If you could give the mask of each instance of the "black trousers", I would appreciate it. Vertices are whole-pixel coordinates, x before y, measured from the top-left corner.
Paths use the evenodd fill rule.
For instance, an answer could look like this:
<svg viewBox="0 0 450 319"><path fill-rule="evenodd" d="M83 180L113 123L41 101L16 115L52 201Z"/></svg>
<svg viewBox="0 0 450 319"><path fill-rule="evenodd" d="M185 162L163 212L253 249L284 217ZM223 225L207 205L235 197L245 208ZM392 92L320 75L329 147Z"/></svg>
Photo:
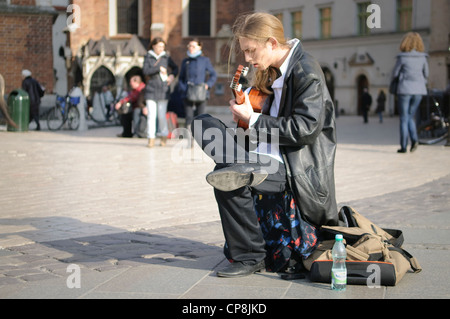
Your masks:
<svg viewBox="0 0 450 319"><path fill-rule="evenodd" d="M131 110L129 113L123 114L120 116L120 120L123 127L122 137L133 137L132 128L133 113Z"/></svg>
<svg viewBox="0 0 450 319"><path fill-rule="evenodd" d="M233 130L227 127L224 123L208 114L204 114L195 118L191 128L195 139L205 152L209 156L216 162L216 170L228 166L247 164L257 168L268 168L269 175L262 183L254 187L245 186L234 191L226 192L215 189L214 191L219 210L224 234L227 244L229 257L235 261L243 262L247 264L254 264L266 258L265 241L255 212L253 199L255 194L270 194L282 192L286 189L286 170L284 164L265 155L253 156L247 152L236 152L241 147L235 143L230 146L230 140L234 142ZM223 152L210 152L210 143L221 144L216 139L222 139L223 145L229 146L227 151L224 146ZM210 133L215 133L215 139L209 139ZM276 164L277 170L273 169ZM233 150L229 151L231 146Z"/></svg>
<svg viewBox="0 0 450 319"><path fill-rule="evenodd" d="M189 127L195 116L198 116L205 113L206 105L206 101L198 102L192 102L185 99L183 101L185 112L185 119L186 127ZM196 108L194 112L194 107Z"/></svg>
<svg viewBox="0 0 450 319"><path fill-rule="evenodd" d="M39 113L40 106L39 104L37 105L30 105L30 109L29 122L30 123L34 120L37 126L37 128L40 128Z"/></svg>

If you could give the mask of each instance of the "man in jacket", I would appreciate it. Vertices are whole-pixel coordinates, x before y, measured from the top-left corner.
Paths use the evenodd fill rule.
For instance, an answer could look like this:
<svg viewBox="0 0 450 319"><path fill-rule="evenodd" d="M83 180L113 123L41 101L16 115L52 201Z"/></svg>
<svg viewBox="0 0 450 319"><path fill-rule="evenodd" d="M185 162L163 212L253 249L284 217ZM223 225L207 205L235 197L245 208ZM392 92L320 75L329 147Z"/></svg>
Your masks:
<svg viewBox="0 0 450 319"><path fill-rule="evenodd" d="M41 86L40 83L31 76L32 75L31 71L27 70L23 70L22 73L23 82L22 83L22 88L29 94L30 106L30 116L29 121L35 120L37 126L35 130L40 130L39 113L40 106L41 102L41 98L44 94L44 90Z"/></svg>
<svg viewBox="0 0 450 319"><path fill-rule="evenodd" d="M135 75L130 78L130 86L131 90L129 94L118 102L115 106L115 109L118 111L124 104L129 103L131 104L131 109L127 113L121 114L121 123L123 127L123 132L116 136L121 137L129 138L133 137L132 126L133 119L134 117L136 122L139 118L138 116L134 116L135 113L140 114L141 110L145 107L142 97L142 93L145 89L145 84L142 80L141 76ZM137 123L135 123L135 127L138 127Z"/></svg>
<svg viewBox="0 0 450 319"><path fill-rule="evenodd" d="M218 120L208 115L199 116L194 120L192 131L196 140L204 150L217 164L215 170L207 175L207 181L214 187L229 255L235 261L217 273L218 277L233 277L249 275L264 268L265 242L253 206L253 195L278 193L290 189L293 193L303 218L314 226L337 225L337 207L335 197L334 174L334 163L336 147L334 108L320 67L313 57L304 51L299 40L295 39L288 42L284 40L281 23L271 15L262 13L255 13L239 18L232 29L247 62L260 71L262 76L269 74L263 82L268 82L273 92L269 97L268 108L263 107L262 114L254 112L247 92L243 104L237 105L235 100L230 101L230 108L235 121L241 120L249 124L250 136L258 136L258 146L254 151L243 151L237 143L231 145L229 141L239 140L239 129L230 140L231 130ZM220 136L219 132L224 135L223 140L224 145L222 150L216 140ZM259 30L253 30L249 27L257 26Z"/></svg>

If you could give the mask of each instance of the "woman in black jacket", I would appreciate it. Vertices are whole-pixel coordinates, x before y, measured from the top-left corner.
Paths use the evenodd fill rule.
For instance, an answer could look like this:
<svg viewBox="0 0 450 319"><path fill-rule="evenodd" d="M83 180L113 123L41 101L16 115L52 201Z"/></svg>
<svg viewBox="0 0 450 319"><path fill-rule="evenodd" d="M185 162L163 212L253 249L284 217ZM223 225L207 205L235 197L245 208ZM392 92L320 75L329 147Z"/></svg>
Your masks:
<svg viewBox="0 0 450 319"><path fill-rule="evenodd" d="M147 127L148 147L153 147L155 142L157 124L156 122L158 119L158 130L161 136L161 146L165 145L169 133L166 117L169 95L169 87L178 73L178 67L166 52L165 49L166 44L162 38L158 37L152 40L150 44L151 48L148 52L144 60L143 71L145 77L147 78L144 97L146 102L147 112Z"/></svg>
<svg viewBox="0 0 450 319"><path fill-rule="evenodd" d="M250 136L257 136L259 140L258 148L244 153L239 145L229 143L236 137L239 142L239 129L234 132L219 120L207 115L197 117L191 126L194 137L204 150L217 164L215 170L207 175L207 180L214 188L228 250L228 255L234 262L218 272L217 276L232 277L249 275L264 268L264 260L266 256L265 243L253 206L253 194L274 194L290 189L304 220L317 227L324 225L336 225L338 221L338 212L335 198L334 165L336 146L335 119L334 107L325 83L325 79L320 67L313 57L304 51L298 38L286 42L282 23L271 14L255 13L238 17L233 27L233 34L248 63L256 69L253 87L268 94L269 103L264 105L261 113L255 113L247 92L243 104L237 105L235 100L229 101L234 120L248 123ZM221 148L219 141L221 134L223 139Z"/></svg>

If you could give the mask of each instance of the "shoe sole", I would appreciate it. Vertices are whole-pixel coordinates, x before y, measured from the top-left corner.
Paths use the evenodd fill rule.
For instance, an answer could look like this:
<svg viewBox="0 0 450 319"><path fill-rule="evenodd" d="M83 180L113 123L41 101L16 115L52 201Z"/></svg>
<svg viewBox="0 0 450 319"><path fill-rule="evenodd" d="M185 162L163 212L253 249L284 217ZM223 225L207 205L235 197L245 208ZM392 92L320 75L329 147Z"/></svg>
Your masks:
<svg viewBox="0 0 450 319"><path fill-rule="evenodd" d="M263 268L255 270L255 271L243 274L233 275L228 274L224 273L222 273L219 271L216 272L216 274L218 277L227 278L234 278L245 277L251 275L255 273L264 273L266 270L264 266Z"/></svg>
<svg viewBox="0 0 450 319"><path fill-rule="evenodd" d="M209 173L206 177L207 182L212 186L217 189L226 192L235 190L245 186L256 186L263 182L267 178L267 173L256 171L248 173L241 173L231 170L223 169Z"/></svg>

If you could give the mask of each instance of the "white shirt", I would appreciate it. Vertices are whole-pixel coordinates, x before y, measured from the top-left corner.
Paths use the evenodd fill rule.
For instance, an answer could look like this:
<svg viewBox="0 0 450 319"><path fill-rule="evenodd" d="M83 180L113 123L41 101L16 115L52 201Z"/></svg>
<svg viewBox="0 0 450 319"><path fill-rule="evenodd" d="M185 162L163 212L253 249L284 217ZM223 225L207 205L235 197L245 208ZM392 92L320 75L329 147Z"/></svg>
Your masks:
<svg viewBox="0 0 450 319"><path fill-rule="evenodd" d="M278 117L278 111L279 113L282 92L285 76L292 54L294 50L300 41L297 39L293 39L287 42L291 48L289 54L283 63L280 68L281 76L274 81L271 87L273 88L274 98L270 110L270 116L274 117ZM261 154L265 154L277 160L283 164L283 160L279 148L279 143L273 143L269 144L262 142L260 142L257 148L253 153ZM262 113L254 113L250 119L249 123L249 127L252 127L256 122L261 114Z"/></svg>

